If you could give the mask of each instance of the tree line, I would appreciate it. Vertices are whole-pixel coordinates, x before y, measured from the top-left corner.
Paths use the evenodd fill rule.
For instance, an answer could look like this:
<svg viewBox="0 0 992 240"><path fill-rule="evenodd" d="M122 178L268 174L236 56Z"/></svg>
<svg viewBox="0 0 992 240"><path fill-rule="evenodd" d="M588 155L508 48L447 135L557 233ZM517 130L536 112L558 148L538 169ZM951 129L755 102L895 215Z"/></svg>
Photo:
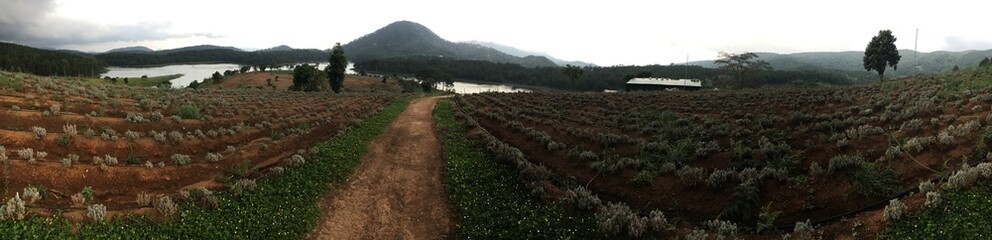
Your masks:
<svg viewBox="0 0 992 240"><path fill-rule="evenodd" d="M283 51L260 51L250 52L238 51L230 49L206 49L204 50L195 50L163 53L121 52L104 53L95 55L96 59L104 62L112 66L138 66L163 65L181 63L223 62L255 66L268 67L272 67L286 63L309 62L325 60L328 52L314 49L298 49Z"/></svg>
<svg viewBox="0 0 992 240"><path fill-rule="evenodd" d="M107 72L106 65L94 58L74 55L55 51L38 49L0 41L0 68L6 71L12 71L23 72L46 76L68 76L91 77L97 77L102 73Z"/></svg>
<svg viewBox="0 0 992 240"><path fill-rule="evenodd" d="M649 77L702 79L707 86L726 87L736 86L736 82L720 77L723 72L718 69L706 68L698 66L672 65L624 66L598 67L578 67L572 66L575 70L565 71L570 68L554 67L543 67L529 68L514 64L469 60L462 60L434 57L407 57L359 62L355 64L356 68L364 71L386 73L415 74L428 69L434 69L456 78L484 82L536 86L575 91L601 91L607 89L623 90L625 82L634 77ZM746 77L747 86L760 85L799 84L820 83L825 84L842 85L851 84L849 77L841 75L816 71L759 71ZM582 70L580 74L576 74L576 70Z"/></svg>

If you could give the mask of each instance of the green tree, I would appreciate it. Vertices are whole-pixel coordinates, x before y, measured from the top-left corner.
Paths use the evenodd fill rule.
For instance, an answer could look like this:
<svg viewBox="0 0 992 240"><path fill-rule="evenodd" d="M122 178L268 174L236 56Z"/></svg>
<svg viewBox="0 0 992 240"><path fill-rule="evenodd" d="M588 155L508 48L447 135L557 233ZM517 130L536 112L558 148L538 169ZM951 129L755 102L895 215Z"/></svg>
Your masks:
<svg viewBox="0 0 992 240"><path fill-rule="evenodd" d="M739 88L744 88L744 81L747 76L755 72L762 71L769 71L773 69L768 62L760 59L758 55L752 52L746 52L741 54L737 54L722 52L719 53L719 59L713 62L719 66L720 70L731 73L732 77L739 82Z"/></svg>
<svg viewBox="0 0 992 240"><path fill-rule="evenodd" d="M239 73L244 73L248 72L251 68L250 66L244 65L246 66L241 66L239 70L241 72Z"/></svg>
<svg viewBox="0 0 992 240"><path fill-rule="evenodd" d="M992 63L988 57L986 57L979 63L979 67L986 67L990 65Z"/></svg>
<svg viewBox="0 0 992 240"><path fill-rule="evenodd" d="M448 74L436 68L429 68L417 72L416 77L417 79L421 80L421 86L424 92L430 92L439 83L443 83L447 86L453 85L453 78Z"/></svg>
<svg viewBox="0 0 992 240"><path fill-rule="evenodd" d="M565 67L561 69L561 72L568 77L571 82L573 83L580 77L584 74L584 70L578 66L574 66L567 63Z"/></svg>
<svg viewBox="0 0 992 240"><path fill-rule="evenodd" d="M895 42L897 40L892 34L891 30L880 30L877 36L873 37L866 47L865 54L863 58L863 66L868 71L876 71L879 76L879 80L882 81L885 70L887 66L891 66L893 70L897 70L897 65L901 58L896 47Z"/></svg>
<svg viewBox="0 0 992 240"><path fill-rule="evenodd" d="M318 82L320 78L320 71L314 66L307 64L297 66L294 70L293 77L293 85L289 87L291 91L319 91Z"/></svg>
<svg viewBox="0 0 992 240"><path fill-rule="evenodd" d="M338 94L341 90L345 76L345 70L347 66L347 61L344 52L343 48L340 43L336 43L332 50L329 60L329 65L325 69L331 90Z"/></svg>
<svg viewBox="0 0 992 240"><path fill-rule="evenodd" d="M224 77L220 72L216 71L212 75L213 84L214 83L220 83L223 79Z"/></svg>

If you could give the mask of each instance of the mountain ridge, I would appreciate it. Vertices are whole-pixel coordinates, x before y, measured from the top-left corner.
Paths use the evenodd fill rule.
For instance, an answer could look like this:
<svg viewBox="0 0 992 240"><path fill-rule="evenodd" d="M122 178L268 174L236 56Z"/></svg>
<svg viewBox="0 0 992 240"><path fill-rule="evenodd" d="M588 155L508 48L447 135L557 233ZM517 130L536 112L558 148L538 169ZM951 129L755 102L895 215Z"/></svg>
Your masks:
<svg viewBox="0 0 992 240"><path fill-rule="evenodd" d="M547 58L556 64L560 66L572 65L577 66L584 67L588 66L591 67L595 67L599 65L591 63L580 61L570 61L561 59L554 57L547 53L530 51L524 50L510 46L492 42L480 41L474 40L464 42L467 43L479 45L492 48L499 51L515 56L519 57L534 56L542 56Z"/></svg>
<svg viewBox="0 0 992 240"><path fill-rule="evenodd" d="M528 67L547 67L558 66L554 62L544 56L524 57L517 57L489 47L475 44L452 42L442 38L425 26L411 21L397 21L375 31L354 40L344 45L345 53L349 59L356 62L403 57L430 56L443 57L466 60L479 60L497 63L506 63L517 64Z"/></svg>

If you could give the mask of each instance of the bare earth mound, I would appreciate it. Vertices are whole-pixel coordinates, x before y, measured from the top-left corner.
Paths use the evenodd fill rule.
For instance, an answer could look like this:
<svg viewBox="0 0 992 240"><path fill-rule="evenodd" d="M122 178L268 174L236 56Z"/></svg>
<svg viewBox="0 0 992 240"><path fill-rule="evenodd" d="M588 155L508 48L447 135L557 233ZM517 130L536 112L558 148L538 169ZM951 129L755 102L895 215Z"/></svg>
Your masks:
<svg viewBox="0 0 992 240"><path fill-rule="evenodd" d="M440 146L433 130L431 114L437 98L422 98L413 101L407 109L389 125L383 133L371 142L368 154L364 156L363 163L356 171L347 184L324 201L325 214L311 236L312 239L445 239L451 229L450 214L442 182L441 175L444 166L440 154Z"/></svg>

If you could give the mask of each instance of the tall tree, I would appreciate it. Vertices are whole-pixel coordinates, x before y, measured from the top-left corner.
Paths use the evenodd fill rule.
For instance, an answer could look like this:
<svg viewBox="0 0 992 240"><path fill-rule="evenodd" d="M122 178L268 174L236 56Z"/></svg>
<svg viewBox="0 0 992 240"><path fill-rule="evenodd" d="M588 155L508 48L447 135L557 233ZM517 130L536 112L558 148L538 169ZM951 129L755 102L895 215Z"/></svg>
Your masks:
<svg viewBox="0 0 992 240"><path fill-rule="evenodd" d="M580 77L584 74L584 70L578 66L574 66L569 64L565 64L567 65L561 70L563 74L567 76L572 83L573 81L573 83Z"/></svg>
<svg viewBox="0 0 992 240"><path fill-rule="evenodd" d="M863 65L866 70L871 71L875 71L879 74L879 79L881 82L887 65L892 67L894 71L897 70L897 65L901 58L895 44L896 39L892 34L891 30L880 30L877 36L873 37L866 47L865 54L863 58Z"/></svg>
<svg viewBox="0 0 992 240"><path fill-rule="evenodd" d="M345 74L345 70L347 66L347 61L344 52L344 50L340 43L336 43L332 50L329 60L329 65L324 69L327 74L330 87L335 93L339 93L343 85Z"/></svg>
<svg viewBox="0 0 992 240"><path fill-rule="evenodd" d="M719 67L722 71L729 72L739 83L739 87L743 89L745 78L749 75L754 72L765 70L772 70L772 68L768 62L760 59L758 55L752 52L746 52L742 54L737 54L721 52L719 54L720 59L713 62L716 64L721 66Z"/></svg>

